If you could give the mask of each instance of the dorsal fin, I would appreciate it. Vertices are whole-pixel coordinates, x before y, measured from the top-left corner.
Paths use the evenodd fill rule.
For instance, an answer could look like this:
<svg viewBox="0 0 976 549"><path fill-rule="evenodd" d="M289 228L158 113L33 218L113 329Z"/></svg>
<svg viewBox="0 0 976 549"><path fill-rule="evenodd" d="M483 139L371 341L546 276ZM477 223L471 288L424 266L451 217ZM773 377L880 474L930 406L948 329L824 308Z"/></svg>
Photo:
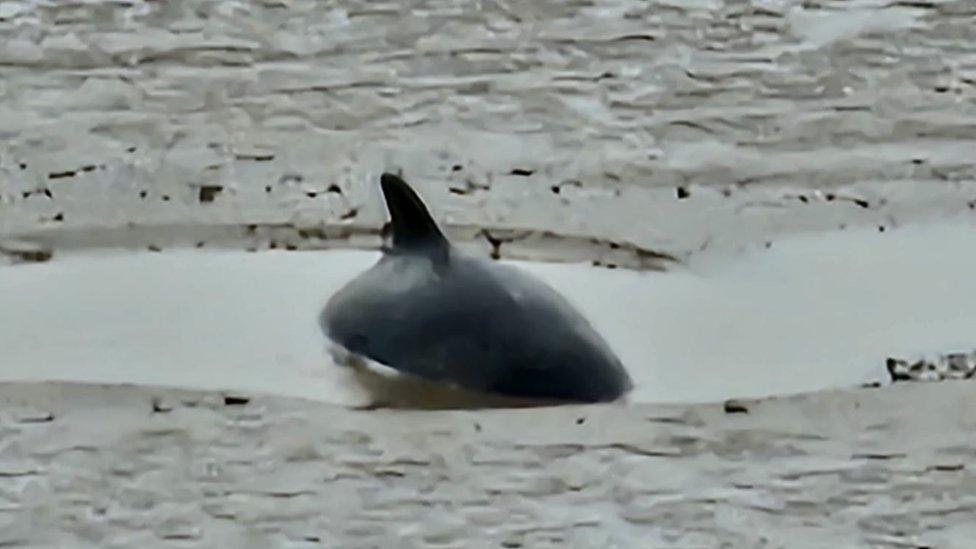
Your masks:
<svg viewBox="0 0 976 549"><path fill-rule="evenodd" d="M386 204L391 217L393 250L425 254L438 261L446 259L449 246L448 242L438 227L424 204L410 186L398 176L385 172L381 177L381 185Z"/></svg>

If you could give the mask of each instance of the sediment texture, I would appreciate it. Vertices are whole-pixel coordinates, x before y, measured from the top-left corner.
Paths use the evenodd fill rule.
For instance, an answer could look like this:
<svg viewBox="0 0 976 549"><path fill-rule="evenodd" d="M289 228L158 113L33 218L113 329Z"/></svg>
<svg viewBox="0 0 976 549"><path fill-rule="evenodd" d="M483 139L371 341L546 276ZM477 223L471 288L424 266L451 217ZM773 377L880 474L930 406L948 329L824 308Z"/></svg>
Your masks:
<svg viewBox="0 0 976 549"><path fill-rule="evenodd" d="M659 267L650 251L682 256L706 247L774 239L785 232L873 224L890 228L919 217L942 216L976 207L972 157L976 109L976 5L967 0L918 2L754 0L571 2L324 2L282 1L109 2L5 1L0 9L0 231L59 245L107 243L157 247L198 242L252 247L375 246L384 213L375 186L381 170L402 170L457 235L506 256L595 259L621 243L634 245L617 263L638 267Z"/></svg>
<svg viewBox="0 0 976 549"><path fill-rule="evenodd" d="M2 449L0 453L0 546L7 547L772 547L968 547L973 538L976 478L970 468L976 449L973 437L976 384L945 382L751 402L676 407L594 406L519 410L415 412L390 410L357 411L283 398L209 394L175 390L59 384L0 385Z"/></svg>

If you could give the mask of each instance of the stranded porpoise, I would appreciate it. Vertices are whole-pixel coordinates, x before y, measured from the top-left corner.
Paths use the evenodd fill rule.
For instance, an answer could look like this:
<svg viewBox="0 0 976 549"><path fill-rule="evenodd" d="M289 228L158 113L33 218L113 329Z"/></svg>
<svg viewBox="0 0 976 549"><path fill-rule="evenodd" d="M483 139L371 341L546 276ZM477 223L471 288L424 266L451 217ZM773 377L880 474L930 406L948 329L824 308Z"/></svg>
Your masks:
<svg viewBox="0 0 976 549"><path fill-rule="evenodd" d="M392 243L377 264L347 284L330 299L320 317L321 327L332 340L348 350L402 372L467 388L517 397L542 398L587 402L614 401L633 387L621 363L601 337L570 303L545 283L516 268L463 254L449 243L415 192L398 175L382 174L381 187L391 217Z"/></svg>

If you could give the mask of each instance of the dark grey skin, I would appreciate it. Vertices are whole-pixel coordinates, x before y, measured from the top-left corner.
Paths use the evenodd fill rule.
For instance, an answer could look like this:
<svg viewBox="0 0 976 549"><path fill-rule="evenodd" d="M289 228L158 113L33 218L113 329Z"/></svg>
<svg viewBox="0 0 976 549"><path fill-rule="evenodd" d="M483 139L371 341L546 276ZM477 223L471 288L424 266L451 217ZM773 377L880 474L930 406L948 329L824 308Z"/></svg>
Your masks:
<svg viewBox="0 0 976 549"><path fill-rule="evenodd" d="M319 320L327 336L346 349L407 374L448 382L466 388L518 397L587 402L613 401L628 392L633 385L622 364L595 330L561 295L539 280L516 268L462 254L446 240L420 199L402 179L389 173L381 176L381 186L391 218L392 245L376 265L346 285L330 299Z"/></svg>

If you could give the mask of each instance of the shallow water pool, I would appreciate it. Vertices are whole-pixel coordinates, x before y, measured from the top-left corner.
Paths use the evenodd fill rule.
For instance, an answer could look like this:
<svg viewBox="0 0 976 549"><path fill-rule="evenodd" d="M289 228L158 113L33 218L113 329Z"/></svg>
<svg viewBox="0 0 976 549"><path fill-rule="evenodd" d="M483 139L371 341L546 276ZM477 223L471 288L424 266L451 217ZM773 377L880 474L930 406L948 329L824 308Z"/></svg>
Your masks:
<svg viewBox="0 0 976 549"><path fill-rule="evenodd" d="M582 309L621 357L635 381L631 402L686 402L792 393L884 380L885 357L973 349L976 336L976 226L962 219L935 225L906 226L887 233L864 230L809 234L734 255L702 254L673 271L641 273L580 265L515 262L551 283ZM59 254L50 262L0 267L0 380L68 380L270 392L347 404L359 403L365 397L348 370L333 364L316 320L320 310L334 290L378 259L377 252L349 251L312 252L171 250L160 253L99 252Z"/></svg>

